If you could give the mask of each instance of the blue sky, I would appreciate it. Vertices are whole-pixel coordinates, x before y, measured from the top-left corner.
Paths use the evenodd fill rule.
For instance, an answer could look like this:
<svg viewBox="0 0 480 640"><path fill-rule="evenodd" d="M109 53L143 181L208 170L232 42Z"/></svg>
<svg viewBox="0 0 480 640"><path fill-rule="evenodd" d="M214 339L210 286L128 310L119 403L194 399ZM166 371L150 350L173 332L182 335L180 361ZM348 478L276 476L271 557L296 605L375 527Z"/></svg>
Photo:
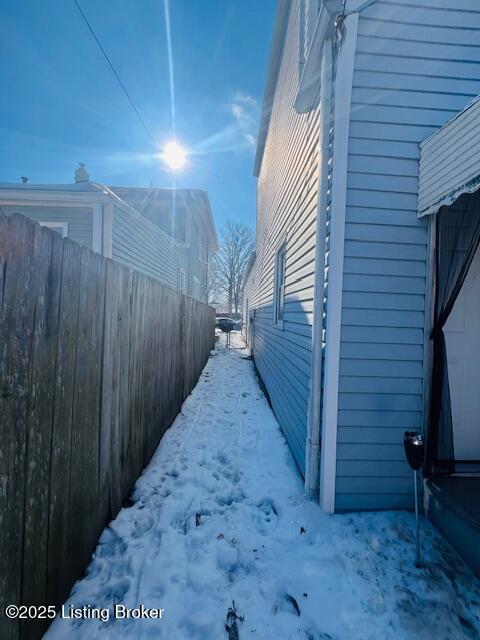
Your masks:
<svg viewBox="0 0 480 640"><path fill-rule="evenodd" d="M0 81L0 181L18 182L23 174L33 182L72 182L77 162L85 161L92 180L113 185L172 186L172 175L166 171L154 148L71 0L1 0ZM175 136L191 153L187 167L176 175L176 185L207 189L218 228L231 219L255 225L255 182L252 173L255 140L275 10L275 0L170 0L170 9L175 97ZM163 0L80 0L80 4L160 147L172 137L172 119Z"/></svg>

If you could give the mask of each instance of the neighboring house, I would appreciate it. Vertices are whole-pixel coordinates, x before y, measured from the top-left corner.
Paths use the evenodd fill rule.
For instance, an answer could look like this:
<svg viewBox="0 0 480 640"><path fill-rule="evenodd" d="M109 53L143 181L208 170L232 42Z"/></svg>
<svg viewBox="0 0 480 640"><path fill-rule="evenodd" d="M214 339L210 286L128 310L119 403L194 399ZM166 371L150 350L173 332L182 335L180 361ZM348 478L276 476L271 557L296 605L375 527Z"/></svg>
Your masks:
<svg viewBox="0 0 480 640"><path fill-rule="evenodd" d="M76 183L62 185L0 184L0 206L7 214L18 213L25 215L91 249L154 278L205 303L209 256L218 248L215 229L207 194L198 190L182 190L177 197L184 206L173 215L172 195L176 192L166 189L150 189L112 188L89 181L85 169L81 166L76 173ZM156 198L141 206L131 194L156 193ZM194 226L201 227L201 232Z"/></svg>
<svg viewBox="0 0 480 640"><path fill-rule="evenodd" d="M427 474L433 478L438 470L438 425L428 429L432 421L443 422L439 411L430 413L431 382L440 370L432 365L430 333L434 301L445 293L435 295L432 277L434 215L417 216L420 143L462 110L480 91L480 4L475 0L323 0L279 0L267 75L255 164L258 187L256 256L244 286L244 315L255 362L269 395L273 408L311 495L317 492L324 511L412 508L413 484L402 443L404 430L425 430L428 445ZM438 142L428 161L431 169L440 166L439 151L441 146L454 180L463 175L464 164L476 157L473 173L480 174L478 129L466 128L473 117L470 111L451 125L468 152L458 155L452 168L447 136L436 133ZM456 415L471 412L458 455L476 472L480 471L478 408L473 397L463 401ZM473 313L478 331L480 291L466 303L467 315ZM430 195L448 182L440 170L431 179ZM466 380L480 377L479 357L470 363ZM458 457L449 470L461 467Z"/></svg>
<svg viewBox="0 0 480 640"><path fill-rule="evenodd" d="M217 318L222 317L226 317L238 320L241 319L242 315L241 313L236 313L229 310L229 305L226 303L214 302L210 302L209 305L215 309L215 314Z"/></svg>
<svg viewBox="0 0 480 640"><path fill-rule="evenodd" d="M218 240L208 197L206 191L195 189L175 189L111 187L113 192L174 239L176 253L178 257L178 287L181 291L207 303L208 279L208 267L211 257L218 249Z"/></svg>

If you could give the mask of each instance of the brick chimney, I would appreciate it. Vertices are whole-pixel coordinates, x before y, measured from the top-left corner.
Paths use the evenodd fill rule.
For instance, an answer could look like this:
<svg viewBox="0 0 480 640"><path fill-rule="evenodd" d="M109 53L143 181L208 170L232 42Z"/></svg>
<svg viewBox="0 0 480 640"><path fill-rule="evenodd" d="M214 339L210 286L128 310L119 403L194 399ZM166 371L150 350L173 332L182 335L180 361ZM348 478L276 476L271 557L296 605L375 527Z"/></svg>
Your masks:
<svg viewBox="0 0 480 640"><path fill-rule="evenodd" d="M84 163L80 162L78 167L75 171L75 183L88 182L90 178Z"/></svg>

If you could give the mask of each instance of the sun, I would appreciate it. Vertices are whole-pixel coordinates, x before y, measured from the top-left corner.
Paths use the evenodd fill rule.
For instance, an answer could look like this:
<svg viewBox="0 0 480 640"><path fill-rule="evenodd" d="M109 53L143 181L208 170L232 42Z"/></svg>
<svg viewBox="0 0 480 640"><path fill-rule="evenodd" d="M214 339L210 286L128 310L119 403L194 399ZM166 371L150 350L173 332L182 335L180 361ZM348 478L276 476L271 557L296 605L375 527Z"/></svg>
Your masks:
<svg viewBox="0 0 480 640"><path fill-rule="evenodd" d="M185 164L187 155L185 149L173 140L166 144L163 150L162 156L166 164L173 170L181 169Z"/></svg>

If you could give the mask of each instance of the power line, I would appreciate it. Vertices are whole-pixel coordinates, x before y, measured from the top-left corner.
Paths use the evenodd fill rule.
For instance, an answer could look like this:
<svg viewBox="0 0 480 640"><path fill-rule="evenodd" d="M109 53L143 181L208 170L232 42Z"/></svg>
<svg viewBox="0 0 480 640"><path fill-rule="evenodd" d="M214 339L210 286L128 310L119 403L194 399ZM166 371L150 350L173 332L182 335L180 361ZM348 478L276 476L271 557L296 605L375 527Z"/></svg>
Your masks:
<svg viewBox="0 0 480 640"><path fill-rule="evenodd" d="M109 57L83 11L77 0L73 0L73 1L81 15L107 62L118 82L140 121L144 129L156 148L158 145L153 136L150 130L146 124L141 114L127 90L114 67Z"/></svg>

